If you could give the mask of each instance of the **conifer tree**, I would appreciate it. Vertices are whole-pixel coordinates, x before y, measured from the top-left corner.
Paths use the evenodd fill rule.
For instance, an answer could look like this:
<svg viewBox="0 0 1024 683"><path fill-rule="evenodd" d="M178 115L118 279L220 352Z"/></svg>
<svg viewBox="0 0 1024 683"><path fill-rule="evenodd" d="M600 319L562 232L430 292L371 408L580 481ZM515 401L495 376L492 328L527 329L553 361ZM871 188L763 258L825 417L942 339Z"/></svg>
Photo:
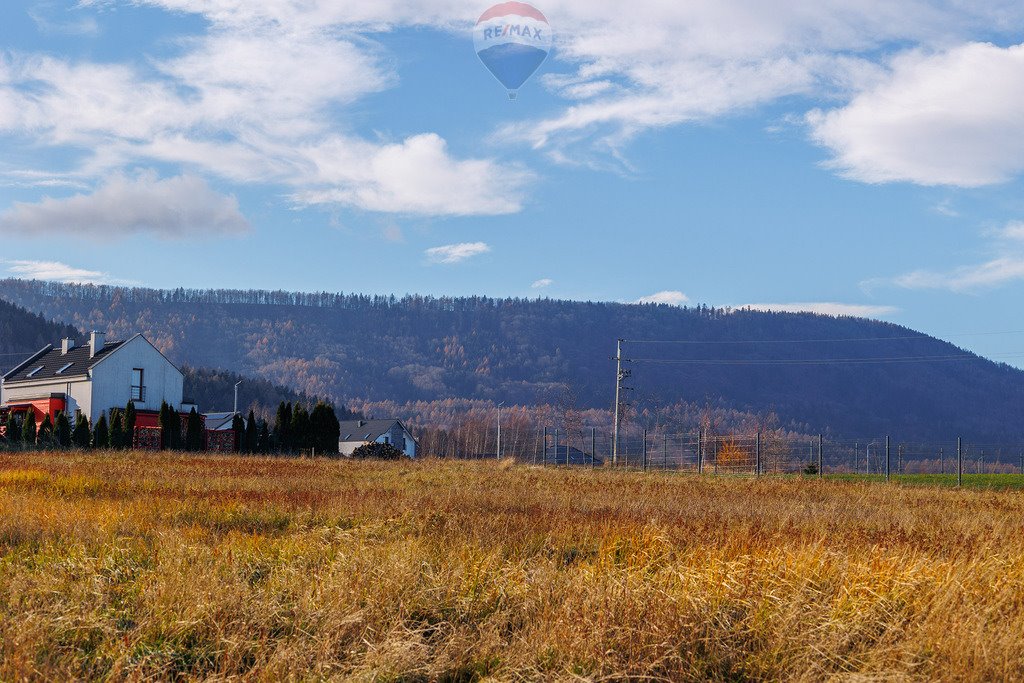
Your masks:
<svg viewBox="0 0 1024 683"><path fill-rule="evenodd" d="M113 408L110 413L109 428L109 438L110 448L117 450L122 450L125 446L125 438L123 416L121 410L117 408Z"/></svg>
<svg viewBox="0 0 1024 683"><path fill-rule="evenodd" d="M137 416L136 409L134 401L129 400L124 411L124 424L126 444L128 448L135 448L135 436Z"/></svg>
<svg viewBox="0 0 1024 683"><path fill-rule="evenodd" d="M270 452L271 440L268 423L261 420L260 429L258 440L258 445L257 449L259 453L266 454Z"/></svg>
<svg viewBox="0 0 1024 683"><path fill-rule="evenodd" d="M277 411L274 431L278 448L283 452L291 452L292 448L291 430L292 414L292 407L290 402L287 403L282 401L279 406Z"/></svg>
<svg viewBox="0 0 1024 683"><path fill-rule="evenodd" d="M253 410L250 410L247 421L245 435L245 452L250 453L256 453L258 449L258 428Z"/></svg>
<svg viewBox="0 0 1024 683"><path fill-rule="evenodd" d="M311 447L310 440L310 418L308 413L304 407L300 404L296 404L293 410L291 426L290 430L291 434L292 451L300 451Z"/></svg>
<svg viewBox="0 0 1024 683"><path fill-rule="evenodd" d="M72 430L67 415L64 411L58 412L55 422L54 434L57 445L61 448L67 448L71 446L72 440Z"/></svg>
<svg viewBox="0 0 1024 683"><path fill-rule="evenodd" d="M8 445L12 447L20 443L20 438L21 434L20 427L13 413L8 413L8 414L5 424L5 432Z"/></svg>
<svg viewBox="0 0 1024 683"><path fill-rule="evenodd" d="M83 415L79 414L77 418L75 427L72 433L72 442L75 447L80 449L84 449L90 446L91 433L88 420Z"/></svg>
<svg viewBox="0 0 1024 683"><path fill-rule="evenodd" d="M191 452L198 452L203 450L203 426L201 418L193 406L188 416L186 427L185 445L187 450Z"/></svg>
<svg viewBox="0 0 1024 683"><path fill-rule="evenodd" d="M21 440L26 449L35 446L37 433L35 415L31 407L23 419L21 435Z"/></svg>
<svg viewBox="0 0 1024 683"><path fill-rule="evenodd" d="M170 440L169 447L173 450L181 450L184 446L184 437L183 433L181 415L173 406L169 406L170 422L169 421L170 431Z"/></svg>
<svg viewBox="0 0 1024 683"><path fill-rule="evenodd" d="M170 409L166 401L162 401L157 422L160 429L160 446L162 450L167 450L170 446Z"/></svg>
<svg viewBox="0 0 1024 683"><path fill-rule="evenodd" d="M104 411L97 421L92 433L92 447L95 449L104 449L109 447L109 431L107 417Z"/></svg>
<svg viewBox="0 0 1024 683"><path fill-rule="evenodd" d="M311 439L311 446L316 448L317 453L326 455L337 454L340 436L340 425L333 407L320 400L314 408L310 417Z"/></svg>
<svg viewBox="0 0 1024 683"><path fill-rule="evenodd" d="M244 438L245 426L243 418L239 414L235 414L232 420L232 430L235 436L235 451L238 452L242 451L244 447Z"/></svg>
<svg viewBox="0 0 1024 683"><path fill-rule="evenodd" d="M37 440L40 445L44 447L52 447L53 425L50 415L47 413L39 426Z"/></svg>

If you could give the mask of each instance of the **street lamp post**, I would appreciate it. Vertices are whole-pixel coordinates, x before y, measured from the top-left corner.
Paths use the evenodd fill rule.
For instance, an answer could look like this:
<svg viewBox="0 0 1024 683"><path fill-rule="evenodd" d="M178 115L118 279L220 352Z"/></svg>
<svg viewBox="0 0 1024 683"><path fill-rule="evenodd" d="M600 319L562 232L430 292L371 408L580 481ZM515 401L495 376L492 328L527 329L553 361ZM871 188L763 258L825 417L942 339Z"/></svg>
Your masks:
<svg viewBox="0 0 1024 683"><path fill-rule="evenodd" d="M244 380L239 380L234 386L234 413L238 415L238 389L239 385L243 383Z"/></svg>

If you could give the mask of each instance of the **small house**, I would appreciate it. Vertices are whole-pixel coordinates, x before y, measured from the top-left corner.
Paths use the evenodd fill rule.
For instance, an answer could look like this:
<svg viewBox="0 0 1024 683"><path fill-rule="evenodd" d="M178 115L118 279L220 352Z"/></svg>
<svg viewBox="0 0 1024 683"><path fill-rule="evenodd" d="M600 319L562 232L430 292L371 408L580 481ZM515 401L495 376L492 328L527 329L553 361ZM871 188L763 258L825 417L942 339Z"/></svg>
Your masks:
<svg viewBox="0 0 1024 683"><path fill-rule="evenodd" d="M410 458L416 458L418 454L418 444L412 434L399 419L387 419L383 420L360 420L344 421L340 423L340 431L339 454L350 457L358 447L372 443L391 444Z"/></svg>

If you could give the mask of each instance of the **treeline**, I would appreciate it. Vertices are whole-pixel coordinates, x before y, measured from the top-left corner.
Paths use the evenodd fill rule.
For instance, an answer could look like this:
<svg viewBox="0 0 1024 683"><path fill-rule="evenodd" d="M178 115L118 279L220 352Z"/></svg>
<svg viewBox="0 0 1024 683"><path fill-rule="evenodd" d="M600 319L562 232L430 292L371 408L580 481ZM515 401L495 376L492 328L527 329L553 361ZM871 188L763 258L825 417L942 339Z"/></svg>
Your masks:
<svg viewBox="0 0 1024 683"><path fill-rule="evenodd" d="M28 450L83 449L126 450L139 447L188 452L201 452L207 450L207 433L202 416L193 408L185 417L165 402L160 406L156 441L151 443L144 440L137 429L137 414L134 402L129 402L124 409L115 408L102 413L92 426L84 416L79 415L73 427L64 412L58 412L53 420L46 414L41 422L9 412L4 425L4 436L0 438L0 449L19 451ZM281 402L272 425L250 410L247 420L236 414L233 419L234 451L248 454L280 454L285 455L305 453L328 456L339 454L340 423L333 406L320 401L309 411L300 403Z"/></svg>
<svg viewBox="0 0 1024 683"><path fill-rule="evenodd" d="M328 456L337 455L340 438L340 422L334 407L324 402L318 402L310 412L301 403L281 402L277 409L272 427L267 420L260 418L251 409L246 420L239 415L234 416L232 428L238 435L237 450L243 453L274 454L292 454L305 453Z"/></svg>
<svg viewBox="0 0 1024 683"><path fill-rule="evenodd" d="M130 401L124 409L111 409L109 419L104 411L93 426L83 415L79 414L73 425L65 411L58 411L53 418L48 414L39 422L24 415L8 413L4 426L4 436L0 440L0 448L18 451L24 450L87 449L122 450L133 448L137 414L134 402Z"/></svg>
<svg viewBox="0 0 1024 683"><path fill-rule="evenodd" d="M175 288L166 290L118 286L5 279L0 281L0 287L16 295L20 292L65 297L82 301L101 302L115 299L118 303L145 304L159 304L170 303L266 305L348 309L389 309L410 307L446 311L473 310L481 304L495 306L502 302L531 301L519 298L497 299L486 297L440 297L409 295L398 297L394 295L369 295L323 292L293 292L280 290Z"/></svg>
<svg viewBox="0 0 1024 683"><path fill-rule="evenodd" d="M401 405L390 402L361 403L357 406L365 415L401 415L416 438L422 455L449 458L494 457L497 453L497 424L500 416L503 454L530 457L540 449L543 433L560 434L563 445L567 439L573 447L590 449L591 429L595 429L602 449L608 450L613 417L610 411L578 407L571 395L564 395L560 401L534 406L504 406L499 410L494 402L461 400L419 402ZM804 425L782 425L777 415L771 412L761 415L737 411L724 405L709 402L702 405L682 403L656 407L626 407L621 417L621 439L637 440L645 430L652 441L689 435L694 437L699 433L707 437L762 434L765 439L807 439L811 433Z"/></svg>

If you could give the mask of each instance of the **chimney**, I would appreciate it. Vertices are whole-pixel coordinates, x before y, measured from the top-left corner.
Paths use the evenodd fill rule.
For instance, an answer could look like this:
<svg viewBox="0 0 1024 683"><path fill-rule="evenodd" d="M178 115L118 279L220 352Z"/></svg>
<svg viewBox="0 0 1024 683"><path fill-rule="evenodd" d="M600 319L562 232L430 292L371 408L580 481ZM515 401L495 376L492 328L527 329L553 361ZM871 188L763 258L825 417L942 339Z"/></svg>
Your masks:
<svg viewBox="0 0 1024 683"><path fill-rule="evenodd" d="M101 351L105 345L105 333L93 331L90 336L90 358L95 357L99 351Z"/></svg>
<svg viewBox="0 0 1024 683"><path fill-rule="evenodd" d="M71 350L75 348L75 341L69 338L65 338L62 340L61 351L62 356L66 355Z"/></svg>

